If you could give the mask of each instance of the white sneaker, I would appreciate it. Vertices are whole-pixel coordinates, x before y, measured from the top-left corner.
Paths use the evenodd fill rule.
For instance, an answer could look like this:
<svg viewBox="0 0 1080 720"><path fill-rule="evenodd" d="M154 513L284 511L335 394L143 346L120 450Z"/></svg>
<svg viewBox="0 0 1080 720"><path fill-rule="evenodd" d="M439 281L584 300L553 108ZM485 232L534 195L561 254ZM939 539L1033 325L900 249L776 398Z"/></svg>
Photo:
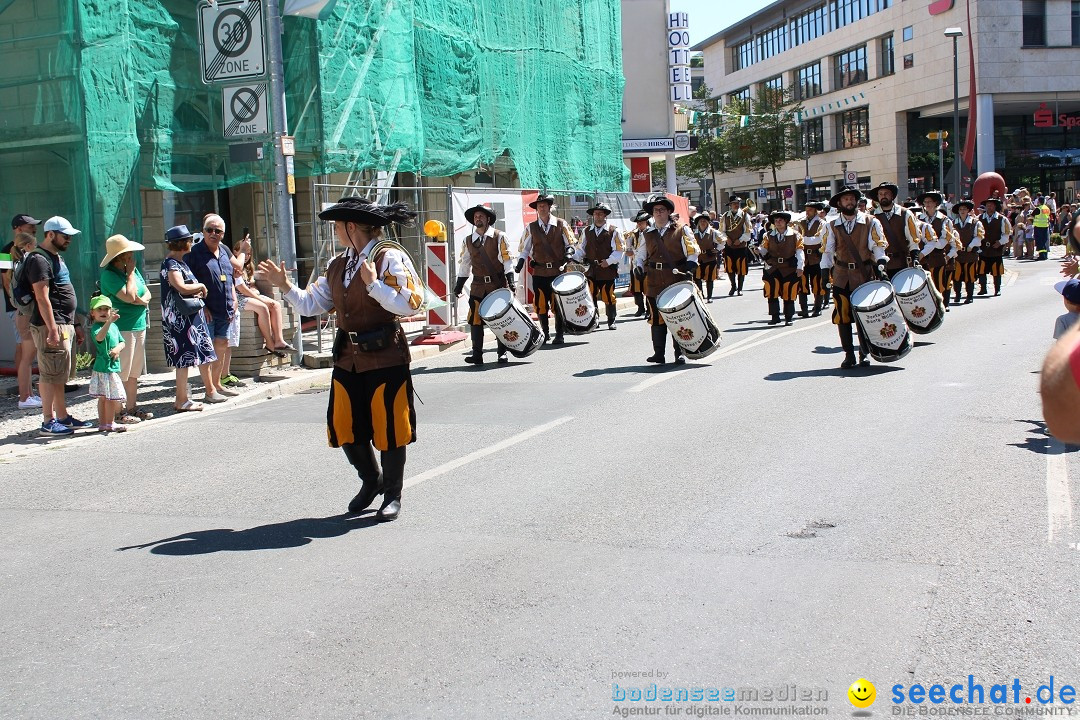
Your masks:
<svg viewBox="0 0 1080 720"><path fill-rule="evenodd" d="M31 395L24 401L18 401L18 409L40 409L43 404L41 399L39 396Z"/></svg>

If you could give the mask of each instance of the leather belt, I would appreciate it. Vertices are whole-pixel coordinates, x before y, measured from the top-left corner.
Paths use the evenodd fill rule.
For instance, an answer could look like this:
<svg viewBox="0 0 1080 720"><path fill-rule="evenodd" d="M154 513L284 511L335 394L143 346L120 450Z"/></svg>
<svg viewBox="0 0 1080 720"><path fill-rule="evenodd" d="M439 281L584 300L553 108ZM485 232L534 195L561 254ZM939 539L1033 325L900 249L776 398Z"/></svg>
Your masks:
<svg viewBox="0 0 1080 720"><path fill-rule="evenodd" d="M847 263L847 269L850 270L856 270L858 267L858 263Z"/></svg>
<svg viewBox="0 0 1080 720"><path fill-rule="evenodd" d="M651 269L662 270L664 269L664 263L645 263L646 267Z"/></svg>
<svg viewBox="0 0 1080 720"><path fill-rule="evenodd" d="M480 278L481 282L485 284L492 284L493 281L491 276L482 276L484 277Z"/></svg>
<svg viewBox="0 0 1080 720"><path fill-rule="evenodd" d="M775 261L779 264L784 264L785 262L785 258L776 258Z"/></svg>

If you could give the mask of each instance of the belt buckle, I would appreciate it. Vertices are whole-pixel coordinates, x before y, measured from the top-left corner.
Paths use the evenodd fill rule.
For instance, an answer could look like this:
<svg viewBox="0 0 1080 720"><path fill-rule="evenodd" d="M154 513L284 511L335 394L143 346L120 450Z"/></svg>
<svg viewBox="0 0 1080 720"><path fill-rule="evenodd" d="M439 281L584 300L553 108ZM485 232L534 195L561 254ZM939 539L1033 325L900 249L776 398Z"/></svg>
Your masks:
<svg viewBox="0 0 1080 720"><path fill-rule="evenodd" d="M785 259L783 258L777 258L777 263L779 264L783 264L785 263Z"/></svg>
<svg viewBox="0 0 1080 720"><path fill-rule="evenodd" d="M346 331L346 334L349 340L352 344L357 345L358 343L357 336L358 338L358 333L353 331Z"/></svg>
<svg viewBox="0 0 1080 720"><path fill-rule="evenodd" d="M481 281L485 284L491 284L492 280L491 276L484 276Z"/></svg>
<svg viewBox="0 0 1080 720"><path fill-rule="evenodd" d="M847 263L847 269L849 270L853 270L857 269L857 263Z"/></svg>
<svg viewBox="0 0 1080 720"><path fill-rule="evenodd" d="M655 263L654 265L654 269L658 270L662 270L665 268L664 267L663 263Z"/></svg>

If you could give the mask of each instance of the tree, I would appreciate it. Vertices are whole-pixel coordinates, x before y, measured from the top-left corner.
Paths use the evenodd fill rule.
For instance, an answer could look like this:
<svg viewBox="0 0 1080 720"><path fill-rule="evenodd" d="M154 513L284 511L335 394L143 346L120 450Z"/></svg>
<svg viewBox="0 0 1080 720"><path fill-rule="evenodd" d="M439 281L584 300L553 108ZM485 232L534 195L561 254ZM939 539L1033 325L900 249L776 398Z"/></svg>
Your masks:
<svg viewBox="0 0 1080 720"><path fill-rule="evenodd" d="M741 158L743 166L752 171L771 171L774 193L780 198L777 176L777 170L788 161L802 159L798 146L800 129L796 122L803 110L802 105L793 103L792 92L763 86L759 92L747 128L741 128L745 136L740 144L750 144L749 152Z"/></svg>
<svg viewBox="0 0 1080 720"><path fill-rule="evenodd" d="M698 149L694 154L678 158L676 165L678 175L702 180L707 177L713 181L711 195L714 208L718 208L717 175L732 171L731 154L723 129L723 125L719 110L719 99L710 97L711 89L702 85L694 95L704 103L704 111L690 126L690 132L698 137Z"/></svg>

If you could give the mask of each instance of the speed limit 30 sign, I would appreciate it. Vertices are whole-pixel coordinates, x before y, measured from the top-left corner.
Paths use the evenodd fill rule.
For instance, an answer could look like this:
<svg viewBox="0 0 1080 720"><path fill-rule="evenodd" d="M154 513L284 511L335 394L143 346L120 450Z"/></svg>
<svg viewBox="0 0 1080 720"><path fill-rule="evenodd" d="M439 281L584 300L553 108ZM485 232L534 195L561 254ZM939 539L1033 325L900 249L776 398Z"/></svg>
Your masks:
<svg viewBox="0 0 1080 720"><path fill-rule="evenodd" d="M261 0L233 0L199 5L199 42L203 81L207 83L255 77L265 75L266 63L262 4Z"/></svg>

